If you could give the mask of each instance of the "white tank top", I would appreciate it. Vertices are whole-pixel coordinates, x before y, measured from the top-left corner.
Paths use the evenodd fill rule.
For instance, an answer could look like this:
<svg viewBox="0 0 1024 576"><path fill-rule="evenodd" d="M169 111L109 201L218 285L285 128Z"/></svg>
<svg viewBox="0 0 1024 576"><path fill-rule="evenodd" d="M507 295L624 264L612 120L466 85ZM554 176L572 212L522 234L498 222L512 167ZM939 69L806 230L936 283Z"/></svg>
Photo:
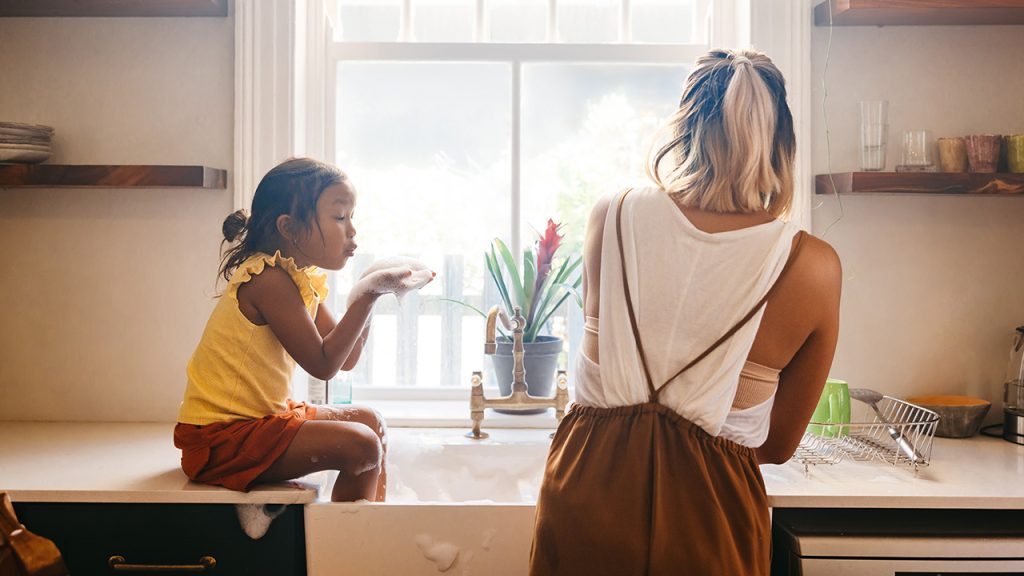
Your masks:
<svg viewBox="0 0 1024 576"><path fill-rule="evenodd" d="M764 312L760 309L751 320L711 354L666 385L666 381L740 321L768 291L785 266L798 227L780 220L733 231L706 233L695 227L663 190L648 188L632 190L622 205L622 240L633 307L654 387L663 386L658 401L708 432L750 447L760 446L766 437L774 394L767 400L741 410L731 410L738 382ZM576 401L586 406L611 407L649 402L649 392L629 318L622 283L622 265L616 235L616 198L608 211L602 242L600 289L599 366L581 353L577 361Z"/></svg>

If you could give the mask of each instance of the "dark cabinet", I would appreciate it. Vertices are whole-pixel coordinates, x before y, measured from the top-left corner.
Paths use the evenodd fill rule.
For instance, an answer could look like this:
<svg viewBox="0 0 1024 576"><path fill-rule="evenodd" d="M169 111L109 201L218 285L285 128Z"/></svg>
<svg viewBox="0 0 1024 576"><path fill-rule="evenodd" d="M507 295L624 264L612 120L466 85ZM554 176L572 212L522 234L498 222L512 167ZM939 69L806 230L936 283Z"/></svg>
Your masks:
<svg viewBox="0 0 1024 576"><path fill-rule="evenodd" d="M288 506L271 524L266 534L258 540L250 539L241 528L233 504L127 504L89 503L14 503L20 521L30 530L53 540L61 551L72 576L122 573L126 570L116 572L110 565L110 558L120 556L125 564L159 566L199 566L213 559L216 564L197 573L221 575L264 575L287 576L306 574L303 509L301 505Z"/></svg>

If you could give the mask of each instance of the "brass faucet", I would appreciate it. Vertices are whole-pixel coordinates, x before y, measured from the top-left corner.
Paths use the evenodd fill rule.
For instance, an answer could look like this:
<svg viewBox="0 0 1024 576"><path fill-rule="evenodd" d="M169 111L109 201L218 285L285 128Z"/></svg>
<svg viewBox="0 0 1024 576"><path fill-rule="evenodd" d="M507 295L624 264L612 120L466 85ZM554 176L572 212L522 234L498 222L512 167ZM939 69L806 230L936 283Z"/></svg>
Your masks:
<svg viewBox="0 0 1024 576"><path fill-rule="evenodd" d="M511 395L504 397L489 399L483 395L483 375L481 371L472 372L470 405L473 428L466 436L475 439L487 438L488 434L480 430L486 408L493 407L509 410L529 410L541 407L555 407L556 422L560 422L563 417L568 400L567 376L565 370L558 370L556 378L556 389L552 397L537 397L528 395L525 378L523 332L526 324L519 307L514 307L514 314L511 320L497 305L488 311L486 326L485 355L493 355L496 351L496 324L499 319L505 328L513 332L513 378Z"/></svg>

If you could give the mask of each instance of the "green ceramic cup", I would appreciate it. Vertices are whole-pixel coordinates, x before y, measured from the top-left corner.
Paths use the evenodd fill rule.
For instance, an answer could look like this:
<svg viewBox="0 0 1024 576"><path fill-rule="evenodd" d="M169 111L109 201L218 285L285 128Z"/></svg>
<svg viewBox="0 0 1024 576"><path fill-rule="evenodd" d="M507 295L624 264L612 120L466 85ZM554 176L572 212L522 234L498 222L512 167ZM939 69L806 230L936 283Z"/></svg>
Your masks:
<svg viewBox="0 0 1024 576"><path fill-rule="evenodd" d="M831 437L848 435L848 426L825 424L849 424L851 420L851 409L848 383L842 380L829 378L826 382L807 429L809 433L825 437Z"/></svg>
<svg viewBox="0 0 1024 576"><path fill-rule="evenodd" d="M1005 147L1007 155L1007 163L1009 171L1015 173L1024 173L1024 134L1005 135Z"/></svg>

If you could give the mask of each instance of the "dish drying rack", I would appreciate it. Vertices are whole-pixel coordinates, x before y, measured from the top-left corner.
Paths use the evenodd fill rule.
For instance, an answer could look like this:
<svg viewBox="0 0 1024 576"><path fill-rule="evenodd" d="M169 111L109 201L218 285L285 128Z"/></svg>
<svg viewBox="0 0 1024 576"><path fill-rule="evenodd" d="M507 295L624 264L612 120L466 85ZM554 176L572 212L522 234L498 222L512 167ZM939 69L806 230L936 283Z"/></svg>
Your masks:
<svg viewBox="0 0 1024 576"><path fill-rule="evenodd" d="M927 466L930 462L932 443L939 418L935 412L897 398L884 395L877 405L886 422L881 419L862 402L852 402L859 407L854 420L848 424L839 424L811 421L793 457L798 462L804 465L805 476L809 474L811 465L836 464L846 459L861 461L879 460L895 466L903 464L912 466L916 478L920 467ZM916 450L918 458L912 460L898 448L889 431L890 427L900 433Z"/></svg>

